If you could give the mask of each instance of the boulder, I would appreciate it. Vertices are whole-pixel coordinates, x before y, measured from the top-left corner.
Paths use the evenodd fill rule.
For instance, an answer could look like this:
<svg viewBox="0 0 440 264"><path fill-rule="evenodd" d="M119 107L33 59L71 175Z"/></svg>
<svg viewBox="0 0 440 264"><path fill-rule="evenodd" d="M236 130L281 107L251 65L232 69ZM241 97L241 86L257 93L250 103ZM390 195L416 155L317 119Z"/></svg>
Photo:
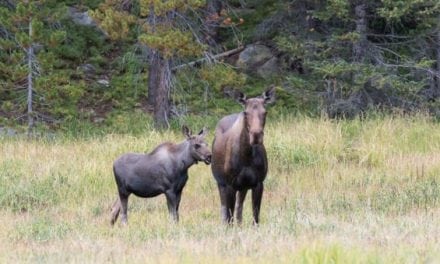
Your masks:
<svg viewBox="0 0 440 264"><path fill-rule="evenodd" d="M89 17L88 11L82 12L77 9L78 8L73 7L69 7L68 10L68 14L71 18L75 24L86 26L95 27L97 28L97 24L96 23L90 15Z"/></svg>
<svg viewBox="0 0 440 264"><path fill-rule="evenodd" d="M272 57L257 69L257 74L262 77L265 78L267 78L277 73L278 73L278 60L276 57Z"/></svg>
<svg viewBox="0 0 440 264"><path fill-rule="evenodd" d="M276 72L278 69L278 61L277 59L269 48L263 45L258 44L254 44L247 47L240 53L236 63L236 66L240 68L244 71L250 73L255 73L264 78L265 78Z"/></svg>

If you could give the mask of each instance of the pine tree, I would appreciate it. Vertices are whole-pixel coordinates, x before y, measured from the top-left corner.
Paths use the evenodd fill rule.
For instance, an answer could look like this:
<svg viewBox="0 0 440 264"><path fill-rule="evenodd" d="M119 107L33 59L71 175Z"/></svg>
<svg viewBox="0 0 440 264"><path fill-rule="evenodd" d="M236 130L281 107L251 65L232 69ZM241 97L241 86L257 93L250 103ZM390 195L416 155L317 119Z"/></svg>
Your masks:
<svg viewBox="0 0 440 264"><path fill-rule="evenodd" d="M387 32L388 36L396 38L391 43L394 47L390 48L398 54L399 62L395 62L390 66L398 68L401 67L413 68L422 72L431 88L433 99L440 97L440 2L429 0L410 0L400 1L382 0L382 5L377 9L379 16L385 19L390 28ZM401 62L403 57L404 64ZM408 41L410 39L415 41Z"/></svg>
<svg viewBox="0 0 440 264"><path fill-rule="evenodd" d="M391 83L398 92L410 93L424 86L424 81L414 75L414 72L433 72L432 65L434 58L427 50L421 47L421 43L426 43L430 39L435 39L435 28L437 24L440 2L427 0L405 0L401 1L385 0L368 1L364 0L345 0L311 1L304 1L309 10L308 14L302 14L312 21L314 25L306 34L298 34L294 37L299 48L294 51L305 59L308 67L312 69L313 73L333 83L337 82L341 89L349 92L362 88L369 79L374 78L378 80L383 84ZM419 79L415 88L414 80ZM288 44L280 41L281 45ZM431 47L436 45L427 45Z"/></svg>
<svg viewBox="0 0 440 264"><path fill-rule="evenodd" d="M93 14L103 29L113 39L121 40L129 33L129 27L136 22L139 30L138 40L150 48L149 60L148 93L147 97L149 105L153 107L155 126L158 128L164 128L170 125L168 122L170 111L170 101L169 97L172 84L172 73L170 68L173 58L179 58L200 55L203 51L205 47L199 42L195 41L195 32L190 31L187 26L182 26L186 12L196 9L204 5L204 1L200 0L146 0L132 1L134 6L139 6L139 12L123 10L119 1L107 0Z"/></svg>
<svg viewBox="0 0 440 264"><path fill-rule="evenodd" d="M61 8L57 6L56 1L42 0L37 1L19 0L8 6L0 6L0 21L3 37L0 42L0 80L5 84L3 90L0 90L0 96L6 98L5 102L1 106L4 111L20 111L26 109L24 114L27 118L28 133L31 132L35 124L35 118L38 112L34 106L36 89L38 88L36 84L42 70L35 48L45 46L55 45L64 39L65 35L64 31L54 29L50 26L62 12L58 13ZM26 99L24 104L23 96ZM22 90L26 91L25 95Z"/></svg>

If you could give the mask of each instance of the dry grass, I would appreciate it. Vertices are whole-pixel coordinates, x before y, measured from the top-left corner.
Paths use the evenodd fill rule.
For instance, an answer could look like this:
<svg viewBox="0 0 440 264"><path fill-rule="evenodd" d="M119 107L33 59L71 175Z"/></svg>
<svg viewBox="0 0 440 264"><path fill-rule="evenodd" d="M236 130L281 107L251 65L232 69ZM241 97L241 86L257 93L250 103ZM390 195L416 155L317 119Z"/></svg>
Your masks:
<svg viewBox="0 0 440 264"><path fill-rule="evenodd" d="M251 222L250 195L246 201L243 227L227 227L220 225L218 192L208 166L200 164L190 169L190 178L184 192L180 211L182 220L177 226L169 221L164 197L149 199L129 198L129 227L109 226L109 209L116 196L116 187L111 170L112 161L119 155L126 152L146 152L165 140L180 141L183 137L172 132L163 133L147 132L142 136L112 135L87 139L58 138L51 140L0 139L0 263L25 262L68 262L93 263L98 262L221 263L265 263L269 262L324 263L440 263L440 125L422 116L410 118L388 118L337 122L304 118L288 118L281 122L268 124L265 141L270 161L270 168L263 200L261 225L255 228Z"/></svg>

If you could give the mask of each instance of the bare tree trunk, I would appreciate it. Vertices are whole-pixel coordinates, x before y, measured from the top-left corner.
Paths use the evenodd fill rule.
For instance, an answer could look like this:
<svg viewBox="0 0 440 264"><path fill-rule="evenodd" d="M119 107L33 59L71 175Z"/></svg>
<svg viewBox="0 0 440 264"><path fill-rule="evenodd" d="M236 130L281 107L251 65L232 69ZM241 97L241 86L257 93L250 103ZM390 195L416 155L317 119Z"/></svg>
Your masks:
<svg viewBox="0 0 440 264"><path fill-rule="evenodd" d="M148 84L147 101L148 107L154 109L155 105L156 97L156 89L158 86L158 77L159 79L158 69L157 65L159 64L160 54L158 50L154 49L151 52L149 62L149 69ZM155 14L154 7L155 6L151 5L149 14L148 19L148 23L151 27L154 33L156 29L157 18Z"/></svg>
<svg viewBox="0 0 440 264"><path fill-rule="evenodd" d="M222 0L207 0L206 7L207 14L205 19L206 33L205 39L206 43L212 47L216 45L218 38L219 19L221 10L222 10L223 6Z"/></svg>
<svg viewBox="0 0 440 264"><path fill-rule="evenodd" d="M153 50L150 55L150 61L148 77L148 84L147 101L148 107L154 109L155 105L156 97L156 88L158 87L159 75L159 67L158 67L160 60L160 55L158 51L157 50Z"/></svg>
<svg viewBox="0 0 440 264"><path fill-rule="evenodd" d="M297 24L297 28L301 28L302 29L306 32L308 33L310 28L310 24L313 23L313 19L307 19L307 12L306 1L300 0L301 1L295 1L289 2L290 8L286 8L289 13L289 17L295 16L293 18ZM299 16L297 14L304 14ZM290 11L294 9L294 12Z"/></svg>
<svg viewBox="0 0 440 264"><path fill-rule="evenodd" d="M356 28L355 32L359 35L359 39L353 45L353 58L354 62L362 62L365 60L367 47L368 45L367 38L366 33L367 35L367 29L366 8L366 4L363 3L363 1L360 1L355 7Z"/></svg>
<svg viewBox="0 0 440 264"><path fill-rule="evenodd" d="M437 20L437 25L436 30L434 33L434 43L432 44L434 52L435 60L435 66L428 74L429 78L429 82L431 94L429 98L430 100L439 98L440 94L440 77L439 79L440 73L440 15L438 15Z"/></svg>
<svg viewBox="0 0 440 264"><path fill-rule="evenodd" d="M27 101L27 105L28 127L28 134L30 134L33 128L34 124L33 101L33 72L32 61L34 56L34 52L32 44L32 40L31 43L27 49L28 74L27 81L28 86ZM29 23L29 38L32 39L33 32L32 25L32 18Z"/></svg>
<svg viewBox="0 0 440 264"><path fill-rule="evenodd" d="M440 15L438 15L437 22L436 44L436 66L437 75L435 78L437 82L435 95L436 97L440 96L440 54Z"/></svg>
<svg viewBox="0 0 440 264"><path fill-rule="evenodd" d="M154 114L154 124L156 128L160 129L169 128L169 121L168 123L170 108L170 103L169 99L171 84L171 78L170 59L164 58L159 50L153 50L151 55L149 69L148 94L148 102L149 106L153 106ZM154 31L158 22L162 24L170 23L172 20L172 13L158 17L155 13L154 6L151 4L150 10L149 23L153 30Z"/></svg>
<svg viewBox="0 0 440 264"><path fill-rule="evenodd" d="M169 99L169 95L171 83L171 78L170 61L161 57L162 56L157 56L159 62L155 65L150 65L156 68L155 71L157 75L155 78L157 78L156 86L154 89L156 93L155 95L154 110L154 123L156 128L160 129L169 128L169 121L168 123L170 104Z"/></svg>

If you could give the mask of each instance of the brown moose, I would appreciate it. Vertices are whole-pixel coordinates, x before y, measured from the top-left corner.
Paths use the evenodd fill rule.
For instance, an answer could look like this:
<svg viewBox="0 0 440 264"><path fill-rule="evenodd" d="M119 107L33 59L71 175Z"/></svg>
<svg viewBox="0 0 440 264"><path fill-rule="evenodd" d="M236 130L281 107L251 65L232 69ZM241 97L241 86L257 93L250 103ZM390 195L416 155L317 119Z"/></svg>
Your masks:
<svg viewBox="0 0 440 264"><path fill-rule="evenodd" d="M251 98L247 99L243 93L238 93L237 99L244 107L244 111L223 117L217 124L213 145L211 169L219 189L221 204L221 214L223 222L228 223L232 223L235 205L236 221L240 224L242 220L242 215L243 203L248 189L252 189L252 203L254 223L259 224L259 214L263 191L263 182L266 176L268 169L268 165L266 152L263 142L264 130L266 115L265 105L275 101L275 88L271 87L259 97Z"/></svg>

